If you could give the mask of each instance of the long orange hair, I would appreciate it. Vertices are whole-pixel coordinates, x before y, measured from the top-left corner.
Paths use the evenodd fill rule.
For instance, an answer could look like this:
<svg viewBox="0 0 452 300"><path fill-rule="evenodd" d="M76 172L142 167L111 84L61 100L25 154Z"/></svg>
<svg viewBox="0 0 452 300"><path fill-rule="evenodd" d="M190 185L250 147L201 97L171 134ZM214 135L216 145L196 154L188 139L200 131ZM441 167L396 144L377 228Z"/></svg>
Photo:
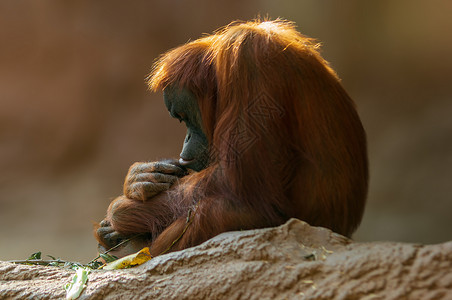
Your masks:
<svg viewBox="0 0 452 300"><path fill-rule="evenodd" d="M211 157L210 164L205 170L187 177L172 196L180 199L174 203L206 201L201 214L209 215L209 201L224 201L227 209L240 209L262 217L249 226L256 227L277 225L291 217L297 217L313 225L323 226L348 236L355 230L362 217L367 192L368 174L366 140L364 131L353 102L341 85L336 74L318 52L319 44L297 32L293 23L281 20L256 22L234 22L211 35L188 43L166 53L157 61L148 80L149 88L154 91L174 85L188 89L197 98L203 122L203 129L209 141Z"/></svg>

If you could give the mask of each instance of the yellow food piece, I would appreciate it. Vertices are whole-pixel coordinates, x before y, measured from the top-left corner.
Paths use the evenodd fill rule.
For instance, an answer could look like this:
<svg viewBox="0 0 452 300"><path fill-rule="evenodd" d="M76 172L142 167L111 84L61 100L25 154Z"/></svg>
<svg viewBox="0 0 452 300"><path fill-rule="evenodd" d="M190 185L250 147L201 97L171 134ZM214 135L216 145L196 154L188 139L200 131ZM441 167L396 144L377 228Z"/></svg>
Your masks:
<svg viewBox="0 0 452 300"><path fill-rule="evenodd" d="M145 247L138 252L124 257L112 262L105 265L102 269L107 270L111 270L129 268L139 265L140 265L151 259L152 257L150 254L149 248Z"/></svg>

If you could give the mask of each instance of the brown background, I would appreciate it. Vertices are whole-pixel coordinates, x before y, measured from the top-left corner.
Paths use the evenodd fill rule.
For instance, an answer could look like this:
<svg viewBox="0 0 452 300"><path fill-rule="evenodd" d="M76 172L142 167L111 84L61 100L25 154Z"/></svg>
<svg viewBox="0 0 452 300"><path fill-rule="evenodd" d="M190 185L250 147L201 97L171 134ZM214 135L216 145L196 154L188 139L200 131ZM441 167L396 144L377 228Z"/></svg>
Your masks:
<svg viewBox="0 0 452 300"><path fill-rule="evenodd" d="M323 55L339 73L345 87L356 102L368 135L371 176L368 204L362 225L354 237L360 241L387 240L428 243L451 240L452 216L452 58L452 17L452 2L445 0L417 1L337 1L331 0L287 1L258 0L242 1L178 1L33 1L0 1L0 260L24 258L33 252L39 251L66 259L86 262L96 255L96 245L91 233L91 222L102 219L109 201L121 192L121 184L129 166L132 162L178 156L185 129L169 117L159 94L151 94L146 90L144 79L154 60L160 53L237 19L251 19L257 15L286 18L296 22L300 31L323 42Z"/></svg>

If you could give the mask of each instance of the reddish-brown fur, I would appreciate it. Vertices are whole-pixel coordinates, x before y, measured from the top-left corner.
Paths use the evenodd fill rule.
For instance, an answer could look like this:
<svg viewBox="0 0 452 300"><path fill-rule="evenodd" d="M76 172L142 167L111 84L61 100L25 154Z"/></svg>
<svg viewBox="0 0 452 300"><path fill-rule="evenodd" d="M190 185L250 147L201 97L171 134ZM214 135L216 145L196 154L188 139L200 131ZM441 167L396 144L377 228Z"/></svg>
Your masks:
<svg viewBox="0 0 452 300"><path fill-rule="evenodd" d="M177 85L188 89L196 96L200 108L204 130L210 144L211 162L206 169L183 178L178 185L146 202L121 198L110 206L107 218L117 232L127 235L144 232L154 234L151 251L156 256L170 247L172 251L197 245L218 234L227 231L280 225L290 218L298 218L312 225L326 227L349 237L361 221L366 198L368 178L367 155L365 134L353 102L343 88L335 73L317 51L318 44L298 33L291 22L277 21L234 23L211 35L183 45L164 54L156 64L149 78L149 85L152 90L163 89L169 85ZM186 222L190 210L192 223Z"/></svg>

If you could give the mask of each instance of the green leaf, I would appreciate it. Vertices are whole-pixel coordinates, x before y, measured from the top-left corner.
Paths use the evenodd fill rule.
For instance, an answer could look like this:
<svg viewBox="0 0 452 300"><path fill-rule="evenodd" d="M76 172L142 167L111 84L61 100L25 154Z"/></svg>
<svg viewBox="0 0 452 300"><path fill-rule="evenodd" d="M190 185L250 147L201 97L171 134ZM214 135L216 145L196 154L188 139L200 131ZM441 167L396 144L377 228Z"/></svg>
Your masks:
<svg viewBox="0 0 452 300"><path fill-rule="evenodd" d="M71 281L64 286L64 288L66 291L66 299L77 299L85 288L86 287L86 283L88 279L88 275L91 271L87 268L77 268L76 273L73 277Z"/></svg>
<svg viewBox="0 0 452 300"><path fill-rule="evenodd" d="M99 254L101 258L105 260L106 263L108 263L112 262L119 259L118 258L118 257L111 255L107 253L103 253Z"/></svg>
<svg viewBox="0 0 452 300"><path fill-rule="evenodd" d="M80 268L84 268L82 267L84 266L78 263L71 263L70 268L76 271Z"/></svg>
<svg viewBox="0 0 452 300"><path fill-rule="evenodd" d="M42 255L41 251L34 253L30 255L30 257L26 260L32 260L41 259L41 253Z"/></svg>
<svg viewBox="0 0 452 300"><path fill-rule="evenodd" d="M96 260L95 261L91 261L88 265L89 268L94 269L99 269L103 264L100 262Z"/></svg>

